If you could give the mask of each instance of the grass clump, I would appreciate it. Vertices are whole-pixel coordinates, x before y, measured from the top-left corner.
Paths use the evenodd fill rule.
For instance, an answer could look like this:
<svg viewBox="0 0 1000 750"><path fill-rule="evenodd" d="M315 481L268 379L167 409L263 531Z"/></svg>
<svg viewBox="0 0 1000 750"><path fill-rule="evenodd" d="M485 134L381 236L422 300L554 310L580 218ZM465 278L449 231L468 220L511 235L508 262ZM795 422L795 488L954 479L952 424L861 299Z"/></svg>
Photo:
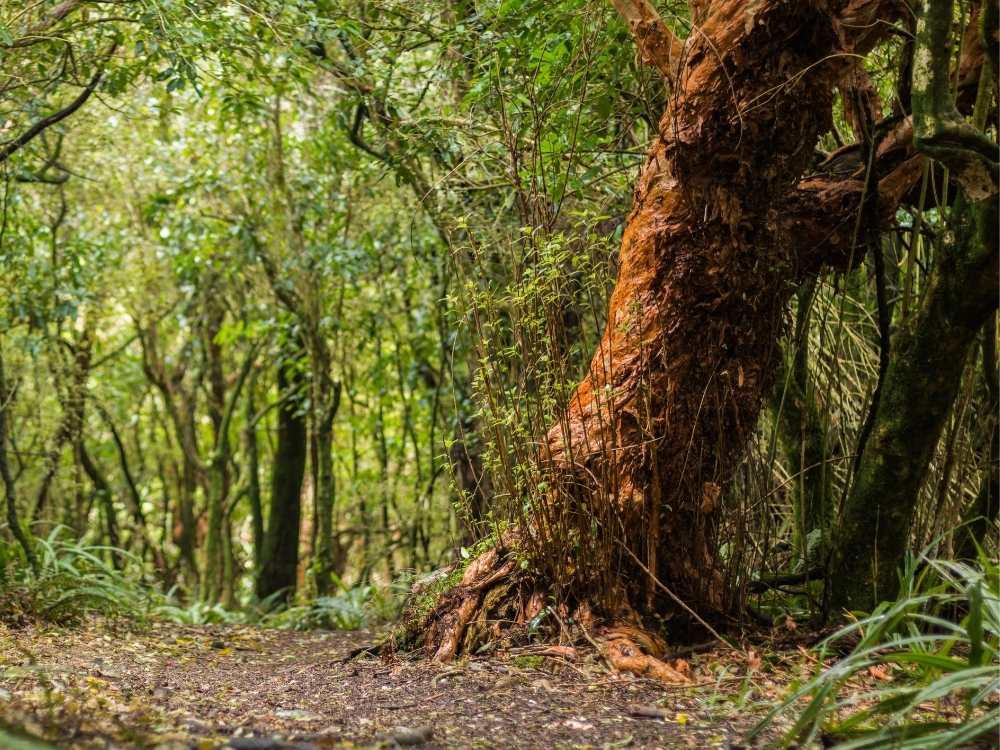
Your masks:
<svg viewBox="0 0 1000 750"><path fill-rule="evenodd" d="M842 750L886 748L929 750L968 747L995 736L1000 722L998 651L1000 644L1000 590L997 563L982 554L976 564L934 559L922 555L919 560L910 560L902 577L902 594L894 601L881 603L871 614L840 629L820 645L818 656L823 664L847 643L857 641L846 656L834 662L787 697L750 734L757 737L779 714L799 715L782 739L781 748L822 740L824 745ZM859 688L873 672L884 677L878 686Z"/></svg>
<svg viewBox="0 0 1000 750"><path fill-rule="evenodd" d="M0 621L16 626L38 620L71 627L90 615L129 619L139 624L155 619L185 625L244 624L300 630L317 629L361 629L374 623L392 620L398 613L400 597L396 586L384 591L370 584L344 588L336 594L277 608L270 602L249 603L240 609L228 609L217 603L207 603L196 598L187 598L176 588L164 593L144 582L142 560L128 551L101 545L92 545L70 538L65 527L56 527L47 537L34 539L32 544L38 566L32 570L19 546L0 539Z"/></svg>

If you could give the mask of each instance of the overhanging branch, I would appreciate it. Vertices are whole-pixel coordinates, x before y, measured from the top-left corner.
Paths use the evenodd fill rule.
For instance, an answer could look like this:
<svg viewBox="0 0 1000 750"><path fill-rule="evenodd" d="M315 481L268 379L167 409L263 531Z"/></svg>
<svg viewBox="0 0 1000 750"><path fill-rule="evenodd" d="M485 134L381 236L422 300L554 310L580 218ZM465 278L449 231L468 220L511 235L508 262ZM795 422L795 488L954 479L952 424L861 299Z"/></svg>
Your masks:
<svg viewBox="0 0 1000 750"><path fill-rule="evenodd" d="M676 78L683 52L684 44L665 24L649 0L612 0L612 4L628 26L631 34L635 40L643 62L656 68L668 82L673 83Z"/></svg>
<svg viewBox="0 0 1000 750"><path fill-rule="evenodd" d="M0 148L0 163L4 162L12 155L29 143L35 138L50 127L62 121L81 108L95 91L103 76L105 65L117 47L118 43L116 39L105 54L96 72L77 97L67 106L39 120L14 140Z"/></svg>

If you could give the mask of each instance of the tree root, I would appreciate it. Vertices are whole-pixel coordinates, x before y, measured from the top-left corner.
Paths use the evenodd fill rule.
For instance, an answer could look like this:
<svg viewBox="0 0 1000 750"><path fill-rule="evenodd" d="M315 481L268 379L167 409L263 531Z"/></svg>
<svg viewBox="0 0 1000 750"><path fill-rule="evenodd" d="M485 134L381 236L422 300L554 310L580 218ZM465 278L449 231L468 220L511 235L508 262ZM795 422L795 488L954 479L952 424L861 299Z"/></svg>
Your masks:
<svg viewBox="0 0 1000 750"><path fill-rule="evenodd" d="M682 684L690 682L688 664L682 660L676 660L672 666L662 659L665 651L665 646L660 638L643 629L632 626L619 625L605 630L602 634L602 654L611 667L616 670L654 679L666 685Z"/></svg>
<svg viewBox="0 0 1000 750"><path fill-rule="evenodd" d="M502 560L500 548L491 548L473 561L466 570L457 586L444 593L424 622L424 649L435 661L442 662L450 661L458 654L463 643L473 648L476 632L487 627L487 615L514 582L516 566L514 560ZM475 619L479 626L473 633L468 632ZM501 584L500 588L494 589L495 584Z"/></svg>
<svg viewBox="0 0 1000 750"><path fill-rule="evenodd" d="M450 662L463 653L471 653L483 645L498 644L511 638L528 638L528 625L545 611L547 598L533 583L531 578L503 548L491 548L471 562L459 581L442 593L429 612L410 621L408 643L419 644L424 654L437 662ZM672 665L663 660L667 648L662 639L638 625L627 624L636 618L628 610L610 618L614 624L601 627L587 603L578 603L571 610L564 605L556 607L553 619L559 622L559 637L584 638L592 644L611 669L650 678L669 685L690 682L687 663L678 659ZM587 633L596 633L596 640Z"/></svg>

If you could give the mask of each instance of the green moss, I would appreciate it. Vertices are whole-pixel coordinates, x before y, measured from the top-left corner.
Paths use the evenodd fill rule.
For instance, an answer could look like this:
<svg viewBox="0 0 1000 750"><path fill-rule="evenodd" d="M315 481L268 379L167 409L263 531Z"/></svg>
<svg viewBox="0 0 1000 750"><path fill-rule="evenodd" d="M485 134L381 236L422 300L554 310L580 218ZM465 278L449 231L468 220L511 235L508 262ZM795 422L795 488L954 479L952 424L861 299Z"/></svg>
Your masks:
<svg viewBox="0 0 1000 750"><path fill-rule="evenodd" d="M434 581L426 590L415 596L408 608L409 619L418 621L423 619L437 604L443 594L452 589L461 581L469 562L464 561L447 574Z"/></svg>
<svg viewBox="0 0 1000 750"><path fill-rule="evenodd" d="M521 669L539 669L544 663L544 657L535 655L524 655L514 657L512 661L515 666Z"/></svg>

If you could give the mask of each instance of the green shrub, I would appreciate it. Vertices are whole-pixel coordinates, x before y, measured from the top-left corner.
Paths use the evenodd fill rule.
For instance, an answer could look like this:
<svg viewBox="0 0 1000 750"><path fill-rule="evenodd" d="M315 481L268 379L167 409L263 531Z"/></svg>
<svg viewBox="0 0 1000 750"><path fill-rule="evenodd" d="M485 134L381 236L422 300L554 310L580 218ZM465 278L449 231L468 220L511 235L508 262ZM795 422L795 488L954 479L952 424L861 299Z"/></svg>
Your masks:
<svg viewBox="0 0 1000 750"><path fill-rule="evenodd" d="M304 630L320 628L351 630L365 628L372 619L371 605L376 598L376 589L368 584L353 588L344 590L334 595L324 596L302 605L294 605L272 613L265 614L260 621L262 626Z"/></svg>
<svg viewBox="0 0 1000 750"><path fill-rule="evenodd" d="M48 536L34 539L34 549L39 565L35 572L25 563L18 550L6 544L0 558L0 611L7 617L36 617L56 623L71 623L86 614L125 615L140 619L148 613L152 602L147 587L140 581L141 561L126 551L98 545L88 545L80 541L67 538L65 527L55 527ZM111 560L118 560L118 568Z"/></svg>
<svg viewBox="0 0 1000 750"><path fill-rule="evenodd" d="M239 624L247 622L248 618L244 612L240 611L228 610L220 604L211 604L197 600L187 603L182 602L175 596L176 592L172 590L157 604L152 608L152 615L156 618L185 625L228 624Z"/></svg>

